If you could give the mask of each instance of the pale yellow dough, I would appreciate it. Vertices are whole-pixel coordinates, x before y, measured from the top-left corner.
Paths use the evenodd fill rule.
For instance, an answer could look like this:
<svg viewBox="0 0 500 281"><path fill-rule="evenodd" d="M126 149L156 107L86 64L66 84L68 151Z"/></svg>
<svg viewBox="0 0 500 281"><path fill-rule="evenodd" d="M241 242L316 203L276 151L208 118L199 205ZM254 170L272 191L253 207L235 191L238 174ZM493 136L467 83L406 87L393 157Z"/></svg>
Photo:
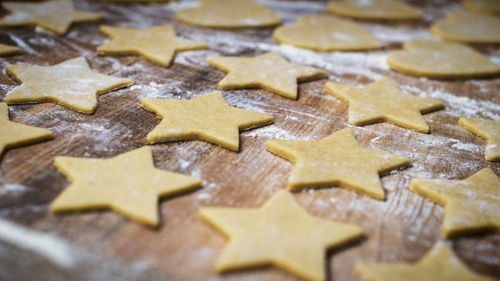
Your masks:
<svg viewBox="0 0 500 281"><path fill-rule="evenodd" d="M254 88L260 87L287 98L294 99L298 98L297 82L322 78L328 76L327 72L316 68L290 63L283 58L279 53L271 52L250 58L244 57L210 57L208 60L209 64L222 70L229 73L219 83L219 89L231 89Z"/></svg>
<svg viewBox="0 0 500 281"><path fill-rule="evenodd" d="M27 145L51 139L54 137L51 131L46 129L16 123L9 121L8 107L6 103L0 103L0 157L5 149L10 148Z"/></svg>
<svg viewBox="0 0 500 281"><path fill-rule="evenodd" d="M364 28L358 24L348 20L338 18L334 16L322 15L309 15L303 16L297 20L296 24L287 26L279 27L273 32L273 38L277 41L281 43L293 45L298 47L310 49L318 51L338 51L378 49L382 47L380 41Z"/></svg>
<svg viewBox="0 0 500 281"><path fill-rule="evenodd" d="M464 235L491 230L500 232L500 180L491 168L486 168L463 180L430 180L416 179L411 182L411 188L418 193L444 206L445 210L442 229L442 233L444 237L448 237Z"/></svg>
<svg viewBox="0 0 500 281"><path fill-rule="evenodd" d="M6 56L13 55L21 53L21 51L18 47L2 44L0 44L0 56Z"/></svg>
<svg viewBox="0 0 500 281"><path fill-rule="evenodd" d="M15 26L34 25L39 26L60 35L65 34L71 24L75 22L94 21L102 18L102 14L76 10L73 7L73 2L70 0L51 0L38 3L3 2L2 6L11 13L1 19L0 20L0 26Z"/></svg>
<svg viewBox="0 0 500 281"><path fill-rule="evenodd" d="M261 27L277 25L281 23L281 19L276 16L272 10L251 0L201 0L199 7L182 10L176 14L176 18L181 21L188 24L207 27L230 28Z"/></svg>
<svg viewBox="0 0 500 281"><path fill-rule="evenodd" d="M272 264L288 271L306 280L315 281L325 281L325 253L327 249L340 246L344 244L361 238L364 232L362 228L356 225L338 222L320 218L311 215L296 202L291 194L285 191L280 191L271 198L259 209L231 208L202 208L199 215L229 237L229 242L220 255L216 262L216 270L220 272Z"/></svg>
<svg viewBox="0 0 500 281"><path fill-rule="evenodd" d="M60 156L55 158L54 165L73 182L51 203L51 211L56 212L76 211L83 210L109 208L139 222L155 226L159 224L158 207L158 198L194 189L201 186L201 181L195 178L154 168L152 154L150 147L144 147L107 159L66 157Z"/></svg>
<svg viewBox="0 0 500 281"><path fill-rule="evenodd" d="M126 54L139 54L156 63L163 66L169 66L177 50L178 51L199 50L207 47L205 44L181 38L176 36L173 25L161 25L143 29L127 28L107 26L101 26L99 30L111 38L110 42L97 48L98 52L104 54L115 54L119 55Z"/></svg>
<svg viewBox="0 0 500 281"><path fill-rule="evenodd" d="M474 12L476 12L488 14L500 14L500 1L496 0L463 0L462 5L468 10Z"/></svg>
<svg viewBox="0 0 500 281"><path fill-rule="evenodd" d="M342 0L338 1L332 1L327 5L327 9L329 12L343 16L361 19L382 20L416 20L422 18L422 13L418 10L402 2L394 0Z"/></svg>
<svg viewBox="0 0 500 281"><path fill-rule="evenodd" d="M288 190L296 190L306 188L316 188L337 185L342 185L378 199L385 199L385 193L379 178L379 173L409 165L410 159L394 154L368 149L359 145L355 138L351 129L346 128L317 141L277 140L271 140L266 143L266 148L273 153L295 163L294 167L288 182Z"/></svg>
<svg viewBox="0 0 500 281"><path fill-rule="evenodd" d="M404 45L404 50L393 51L389 53L387 61L390 67L396 70L410 75L437 78L445 78L449 79L483 77L495 76L500 74L500 68L486 57L473 49L464 45L455 43L426 40L415 40L406 41Z"/></svg>
<svg viewBox="0 0 500 281"><path fill-rule="evenodd" d="M14 77L21 85L15 88L7 94L5 101L9 104L49 102L55 102L78 111L89 114L93 113L97 106L97 94L107 92L125 86L130 85L134 82L129 79L118 78L97 73L91 70L84 57L73 58L53 66L8 65L6 68L7 73Z"/></svg>
<svg viewBox="0 0 500 281"><path fill-rule="evenodd" d="M455 11L447 14L443 20L433 24L430 29L431 33L445 40L457 42L470 43L500 43L500 18L490 15L461 11Z"/></svg>
<svg viewBox="0 0 500 281"><path fill-rule="evenodd" d="M153 98L146 98L141 100L142 106L148 110L153 112L163 119L157 127L146 136L149 143L154 143L198 139L213 143L234 151L239 151L239 130L271 123L274 120L272 116L229 106L224 99L221 92L216 91L190 100L161 99Z"/></svg>
<svg viewBox="0 0 500 281"><path fill-rule="evenodd" d="M368 281L459 281L494 281L494 279L472 272L454 253L444 242L438 242L431 251L426 254L420 261L413 264L374 263L361 263L356 265L355 269L358 274Z"/></svg>
<svg viewBox="0 0 500 281"><path fill-rule="evenodd" d="M443 107L443 103L438 100L403 94L396 84L389 77L385 77L362 88L354 87L333 82L327 82L324 87L329 93L349 104L349 123L356 125L362 125L379 121L385 121L410 129L420 132L425 133L429 132L429 128L422 116L421 112L427 112L438 109Z"/></svg>
<svg viewBox="0 0 500 281"><path fill-rule="evenodd" d="M500 121L488 120L479 120L464 118L459 118L459 124L466 129L472 132L482 138L487 140L486 149L486 159L490 161L500 161Z"/></svg>

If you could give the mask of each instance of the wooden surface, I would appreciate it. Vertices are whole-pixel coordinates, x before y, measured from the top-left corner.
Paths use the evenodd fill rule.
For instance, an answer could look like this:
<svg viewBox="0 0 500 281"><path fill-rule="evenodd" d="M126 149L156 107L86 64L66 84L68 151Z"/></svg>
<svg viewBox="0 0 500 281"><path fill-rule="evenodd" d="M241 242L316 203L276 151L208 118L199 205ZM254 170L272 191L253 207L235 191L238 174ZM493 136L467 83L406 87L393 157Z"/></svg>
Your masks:
<svg viewBox="0 0 500 281"><path fill-rule="evenodd" d="M345 53L316 53L277 44L271 39L272 29L217 30L193 27L175 22L173 15L185 3L163 4L124 4L78 1L76 6L82 9L103 12L106 18L100 22L75 24L64 38L31 28L0 29L0 42L19 45L24 54L0 59L0 68L16 63L50 65L78 56L85 56L92 69L107 74L134 79L136 85L100 96L97 111L92 115L83 114L52 103L10 106L11 121L52 129L55 140L7 151L0 161L0 217L67 242L71 256L77 256L86 262L61 269L26 249L0 241L0 280L127 280L140 280L143 271L165 280L296 280L290 273L271 267L248 270L219 275L214 272L214 262L227 241L225 237L199 218L198 209L205 206L258 207L277 191L285 187L292 167L291 163L265 150L265 141L272 139L319 139L345 127L352 127L359 142L366 147L404 155L412 159L412 166L383 175L382 180L388 198L383 202L338 186L294 193L299 203L311 213L324 218L358 224L366 230L367 238L342 249L330 251L326 260L330 280L351 281L360 280L353 271L354 263L362 261L411 262L419 260L440 238L443 208L408 190L412 178L462 179L485 167L491 167L500 175L500 164L484 160L485 142L457 125L458 117L500 119L500 79L441 81L415 78L390 71L385 63L387 51L400 48L403 41L415 37L430 38L427 29L431 21L441 18L445 11L459 7L455 1L413 2L424 11L426 20L416 23L363 22L365 26L384 42L386 48L382 51ZM146 145L145 135L159 123L159 119L139 106L141 97L155 97L189 99L214 90L224 73L207 65L206 58L213 55L231 55L254 56L269 51L277 51L293 62L319 67L330 72L329 80L360 86L385 76L393 78L406 93L443 100L447 108L425 115L432 134L420 134L385 122L355 128L347 123L347 105L322 90L326 79L300 84L300 97L296 102L262 90L244 90L224 91L224 95L230 105L274 115L275 121L273 125L241 133L241 151L236 153L202 141L181 142L152 145L155 165L159 168L200 177L204 186L198 190L162 200L160 206L161 224L158 229L147 228L111 211L101 211L55 215L48 213L49 203L70 183L53 165L53 158L59 155L106 158ZM170 68L163 68L137 56L110 57L97 55L94 50L108 39L97 31L99 24L143 27L174 22L179 35L209 44L209 50L179 53ZM494 277L500 277L500 234L491 233L446 240L459 257L473 270ZM302 14L322 11L326 2L288 1L263 1L289 24ZM0 76L0 100L17 85L4 71ZM477 49L500 64L500 47L482 46ZM113 268L102 261L119 264Z"/></svg>

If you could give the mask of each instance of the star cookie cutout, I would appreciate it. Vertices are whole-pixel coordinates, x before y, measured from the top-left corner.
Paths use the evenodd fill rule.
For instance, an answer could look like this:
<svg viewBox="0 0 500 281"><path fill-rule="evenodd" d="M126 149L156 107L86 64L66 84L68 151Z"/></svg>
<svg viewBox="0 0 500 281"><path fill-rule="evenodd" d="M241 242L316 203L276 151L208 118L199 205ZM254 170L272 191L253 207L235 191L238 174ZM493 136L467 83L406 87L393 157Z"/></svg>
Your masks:
<svg viewBox="0 0 500 281"><path fill-rule="evenodd" d="M216 91L190 100L161 99L151 98L146 98L141 100L142 106L148 110L153 112L163 119L157 127L147 135L147 142L152 143L198 139L213 143L234 151L239 151L239 130L271 123L273 120L273 116L245 110L230 106L226 102L223 97L221 92Z"/></svg>
<svg viewBox="0 0 500 281"><path fill-rule="evenodd" d="M216 271L221 272L234 269L240 269L271 264L279 267L307 280L316 281L325 280L325 251L330 248L337 247L361 238L364 232L362 228L356 225L331 221L310 215L296 202L291 194L285 191L280 191L271 198L259 209L233 208L201 208L200 214L204 220L215 226L218 230L229 236L229 242L216 261Z"/></svg>
<svg viewBox="0 0 500 281"><path fill-rule="evenodd" d="M421 281L425 280L434 281L494 281L494 279L484 276L478 274L469 270L466 266L453 252L444 242L438 242L431 251L426 254L419 262L412 264L371 263L363 263L356 265L355 269L358 274L368 281Z"/></svg>
<svg viewBox="0 0 500 281"><path fill-rule="evenodd" d="M21 50L17 47L4 44L0 44L0 56L6 56L13 55L21 53Z"/></svg>
<svg viewBox="0 0 500 281"><path fill-rule="evenodd" d="M10 148L14 147L27 145L51 139L54 137L51 131L46 129L30 126L9 121L8 107L6 103L0 103L0 157L6 148Z"/></svg>
<svg viewBox="0 0 500 281"><path fill-rule="evenodd" d="M266 142L266 148L273 153L295 163L294 167L288 182L288 190L296 190L306 188L316 188L337 185L342 185L378 199L385 199L385 193L379 178L379 173L409 165L410 159L397 155L365 148L359 145L354 137L351 129L346 128L317 141L281 140L273 140Z"/></svg>
<svg viewBox="0 0 500 281"><path fill-rule="evenodd" d="M332 1L326 6L327 11L342 16L360 19L383 20L417 20L422 18L422 13L418 10L400 1L394 0L338 0L336 1Z"/></svg>
<svg viewBox="0 0 500 281"><path fill-rule="evenodd" d="M125 86L133 84L133 81L129 79L118 78L97 73L92 71L86 61L84 57L78 57L63 62L53 66L42 66L10 65L6 67L6 71L10 75L17 81L22 84L7 94L5 101L9 104L49 102L55 102L78 111L89 114L93 113L97 106L97 94L107 92Z"/></svg>
<svg viewBox="0 0 500 281"><path fill-rule="evenodd" d="M193 41L181 38L176 36L173 25L161 25L143 29L128 28L107 26L101 26L99 30L111 38L110 42L97 48L98 52L104 54L120 55L129 54L137 54L145 57L153 62L165 67L170 65L176 51L183 51L205 49L207 45Z"/></svg>
<svg viewBox="0 0 500 281"><path fill-rule="evenodd" d="M283 58L279 53L271 52L251 58L243 57L212 57L208 59L209 64L228 73L226 77L218 83L220 89L264 88L276 94L292 99L297 99L297 81L301 81L319 79L328 76L327 72L316 68L290 63Z"/></svg>
<svg viewBox="0 0 500 281"><path fill-rule="evenodd" d="M472 132L482 138L487 140L486 149L486 159L490 161L500 161L500 121L488 120L479 120L464 118L459 118L459 124L466 129Z"/></svg>
<svg viewBox="0 0 500 281"><path fill-rule="evenodd" d="M442 231L444 237L458 236L465 234L480 232L487 230L495 230L500 232L500 180L491 168L484 168L475 174L463 180L430 180L416 179L411 182L411 188L418 193L444 206L445 210Z"/></svg>
<svg viewBox="0 0 500 281"><path fill-rule="evenodd" d="M497 0L463 0L462 3L463 7L468 10L474 12L488 14L500 14L500 2Z"/></svg>
<svg viewBox="0 0 500 281"><path fill-rule="evenodd" d="M51 210L57 213L61 212L109 208L139 222L157 227L159 222L158 207L158 197L168 196L200 187L201 181L195 178L154 168L152 154L150 147L143 147L108 159L67 157L57 156L54 162L57 168L73 182L51 203Z"/></svg>
<svg viewBox="0 0 500 281"><path fill-rule="evenodd" d="M379 121L385 121L410 129L420 132L425 133L429 132L429 128L422 116L423 113L439 109L443 107L443 103L439 100L424 98L403 94L394 82L390 78L385 77L362 88L358 88L332 82L328 82L324 85L327 92L349 104L349 123L355 125L362 125Z"/></svg>
<svg viewBox="0 0 500 281"><path fill-rule="evenodd" d="M11 13L0 19L0 26L13 26L36 25L60 35L64 35L71 24L75 22L94 21L102 18L102 14L76 10L73 7L73 2L70 0L51 0L38 3L3 2L2 6Z"/></svg>
<svg viewBox="0 0 500 281"><path fill-rule="evenodd" d="M467 43L475 43L496 44L500 43L500 29L496 28L490 28L493 26L500 26L500 18L490 15L461 11L454 11L447 13L444 19L431 25L430 29L431 33L444 40Z"/></svg>

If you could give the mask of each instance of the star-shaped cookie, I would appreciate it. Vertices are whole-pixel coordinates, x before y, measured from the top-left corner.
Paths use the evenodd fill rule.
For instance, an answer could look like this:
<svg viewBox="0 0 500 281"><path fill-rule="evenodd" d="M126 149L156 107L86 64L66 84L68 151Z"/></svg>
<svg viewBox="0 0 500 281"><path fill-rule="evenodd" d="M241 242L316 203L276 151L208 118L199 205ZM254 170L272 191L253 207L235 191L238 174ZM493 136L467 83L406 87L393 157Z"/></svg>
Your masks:
<svg viewBox="0 0 500 281"><path fill-rule="evenodd" d="M453 252L444 242L438 242L431 251L426 254L419 262L412 264L371 263L362 263L355 266L356 272L369 281L447 281L494 281L494 279L484 276L478 274L469 270L466 266Z"/></svg>
<svg viewBox="0 0 500 281"><path fill-rule="evenodd" d="M229 106L224 99L221 92L216 91L190 100L160 99L152 98L146 98L141 100L142 106L148 110L156 113L159 117L163 119L159 125L146 136L149 143L154 143L174 141L198 139L213 143L234 151L239 151L239 130L271 123L273 120L273 116L245 110Z"/></svg>
<svg viewBox="0 0 500 281"><path fill-rule="evenodd" d="M500 43L500 28L490 28L493 26L500 26L500 18L491 15L462 11L454 11L447 13L444 19L431 25L430 29L431 33L444 40L467 43L477 43L496 44Z"/></svg>
<svg viewBox="0 0 500 281"><path fill-rule="evenodd" d="M459 118L459 124L463 127L477 135L482 138L487 140L486 151L486 159L490 161L500 161L500 121L488 120L479 120L464 118Z"/></svg>
<svg viewBox="0 0 500 281"><path fill-rule="evenodd" d="M297 203L291 194L285 191L280 191L271 198L260 209L228 208L202 208L200 212L201 217L210 223L230 238L229 242L216 262L216 270L220 272L235 269L240 269L271 264L282 268L306 280L317 281L325 280L325 251L329 248L335 247L361 238L364 232L361 227L351 224L336 222L312 216Z"/></svg>
<svg viewBox="0 0 500 281"><path fill-rule="evenodd" d="M429 112L443 107L443 103L439 100L424 98L403 94L394 82L389 77L385 77L362 88L358 88L340 84L333 82L327 82L324 87L329 93L349 104L349 123L355 125L362 125L379 121L385 121L410 129L420 132L425 133L429 132L429 128L422 116L421 112Z"/></svg>
<svg viewBox="0 0 500 281"><path fill-rule="evenodd" d="M51 131L46 129L16 123L9 121L8 111L8 107L6 103L0 103L0 156L2 155L3 151L7 148L17 147L39 142L50 139L52 139L53 135Z"/></svg>
<svg viewBox="0 0 500 281"><path fill-rule="evenodd" d="M222 70L228 73L226 77L219 82L219 89L263 88L282 96L292 99L297 99L297 81L301 81L319 79L327 76L327 72L319 69L290 63L283 58L279 53L271 52L251 58L243 57L212 57L208 59L209 64Z"/></svg>
<svg viewBox="0 0 500 281"><path fill-rule="evenodd" d="M98 52L104 54L113 54L117 55L130 54L139 54L156 63L163 66L169 66L177 50L178 51L183 51L203 49L207 47L205 44L181 38L176 36L173 25L161 25L143 29L115 27L109 26L101 26L99 30L111 38L110 42L97 48Z"/></svg>
<svg viewBox="0 0 500 281"><path fill-rule="evenodd" d="M63 62L53 66L42 66L10 65L6 67L6 71L17 81L22 84L7 94L5 101L10 104L48 102L55 102L78 111L89 114L94 112L97 106L97 94L106 92L134 83L129 79L118 78L97 73L91 70L84 57L78 57Z"/></svg>
<svg viewBox="0 0 500 281"><path fill-rule="evenodd" d="M497 0L463 0L462 3L463 7L468 10L474 12L488 14L500 14L500 2Z"/></svg>
<svg viewBox="0 0 500 281"><path fill-rule="evenodd" d="M144 147L107 159L64 157L56 157L54 162L57 168L73 182L51 203L51 211L60 212L95 209L110 208L132 219L145 224L156 226L159 222L158 209L158 198L194 189L201 186L201 181L195 178L155 168L153 163L152 153L150 147Z"/></svg>
<svg viewBox="0 0 500 281"><path fill-rule="evenodd" d="M400 1L394 0L338 0L336 1L331 1L326 8L329 12L343 16L361 19L384 20L417 20L422 17L422 13L418 10Z"/></svg>
<svg viewBox="0 0 500 281"><path fill-rule="evenodd" d="M15 26L34 25L39 26L60 35L65 34L71 24L75 22L93 21L102 18L102 14L76 10L73 7L73 2L70 0L50 0L36 3L3 2L1 5L11 13L1 19L0 20L0 26Z"/></svg>
<svg viewBox="0 0 500 281"><path fill-rule="evenodd" d="M271 140L266 143L266 148L273 153L295 163L294 167L288 182L288 190L294 190L330 186L339 184L379 199L385 199L385 194L379 178L379 173L409 165L410 159L397 155L365 148L359 145L354 137L351 129L346 128L317 141L277 140Z"/></svg>
<svg viewBox="0 0 500 281"><path fill-rule="evenodd" d="M430 180L416 179L411 182L411 188L418 193L436 202L441 205L445 206L445 211L443 223L442 232L445 237L455 236L489 230L495 230L500 232L500 180L491 168L484 168L475 174L463 180Z"/></svg>
<svg viewBox="0 0 500 281"><path fill-rule="evenodd" d="M22 51L17 47L4 44L0 44L0 56L6 56L18 54Z"/></svg>

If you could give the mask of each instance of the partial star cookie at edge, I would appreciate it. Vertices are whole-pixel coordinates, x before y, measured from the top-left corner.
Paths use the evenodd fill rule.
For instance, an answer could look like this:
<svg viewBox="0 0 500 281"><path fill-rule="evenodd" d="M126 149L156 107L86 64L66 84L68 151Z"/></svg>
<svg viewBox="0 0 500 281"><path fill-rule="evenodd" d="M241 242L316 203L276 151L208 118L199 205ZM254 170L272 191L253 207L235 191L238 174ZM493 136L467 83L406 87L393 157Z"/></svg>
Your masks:
<svg viewBox="0 0 500 281"><path fill-rule="evenodd" d="M21 53L21 50L17 47L4 44L0 44L0 56L6 56L13 55Z"/></svg>
<svg viewBox="0 0 500 281"><path fill-rule="evenodd" d="M216 261L216 270L220 272L272 264L288 271L306 280L321 281L325 280L326 250L335 247L360 239L364 233L363 229L357 225L332 221L311 215L297 203L289 192L281 191L273 196L259 209L236 208L206 207L200 210L201 217L229 237L229 241Z"/></svg>
<svg viewBox="0 0 500 281"><path fill-rule="evenodd" d="M426 197L439 204L444 206L445 210L443 220L442 233L444 237L449 237L481 232L492 230L500 232L500 180L491 168L485 168L463 180L432 180L416 179L411 182L411 188L422 196Z"/></svg>
<svg viewBox="0 0 500 281"><path fill-rule="evenodd" d="M486 159L490 161L500 161L500 121L471 119L465 118L459 118L459 124L466 129L470 131L480 137L487 140L486 151Z"/></svg>
<svg viewBox="0 0 500 281"><path fill-rule="evenodd" d="M244 57L210 57L208 60L209 64L228 73L219 83L219 89L263 88L281 96L292 99L297 99L298 95L297 83L300 81L312 80L327 77L327 72L316 68L291 63L285 60L279 53L272 52L250 58Z"/></svg>
<svg viewBox="0 0 500 281"><path fill-rule="evenodd" d="M64 35L73 22L94 21L102 18L102 14L76 10L73 7L73 2L70 0L50 0L39 3L3 2L1 5L11 13L0 19L0 27L32 25L36 25L60 35Z"/></svg>
<svg viewBox="0 0 500 281"><path fill-rule="evenodd" d="M6 148L10 148L27 145L51 139L54 137L51 131L46 129L30 126L9 121L8 107L6 103L0 103L0 157Z"/></svg>
<svg viewBox="0 0 500 281"><path fill-rule="evenodd" d="M155 226L159 224L158 198L194 189L201 186L201 181L195 178L155 168L153 162L152 153L150 147L143 147L138 149L124 153L114 157L105 159L66 157L62 156L56 157L54 162L57 168L70 179L72 183L58 195L51 205L51 211L58 212L110 208L132 219L142 223Z"/></svg>
<svg viewBox="0 0 500 281"><path fill-rule="evenodd" d="M453 252L444 242L438 242L431 251L430 251L419 261L413 264L381 263L360 263L355 266L356 272L368 281L422 281L426 280L439 281L494 281L494 279L480 275L470 270Z"/></svg>
<svg viewBox="0 0 500 281"><path fill-rule="evenodd" d="M110 42L97 48L97 52L104 54L113 54L117 55L128 54L138 54L162 66L169 66L177 50L178 51L183 51L204 49L208 45L181 38L176 36L173 25L161 25L144 29L128 28L108 26L101 26L99 30L111 38Z"/></svg>
<svg viewBox="0 0 500 281"><path fill-rule="evenodd" d="M52 66L7 65L6 69L7 73L13 77L20 85L7 94L5 101L9 104L54 102L84 113L90 114L94 112L97 106L97 94L107 92L125 86L133 84L132 80L105 75L92 71L89 66L84 57L77 57Z"/></svg>
<svg viewBox="0 0 500 281"><path fill-rule="evenodd" d="M385 193L379 178L379 173L409 165L410 159L394 154L368 149L361 146L356 140L351 129L346 128L317 141L277 140L271 140L266 143L266 148L273 153L295 163L288 181L288 190L296 190L306 188L316 188L337 185L345 186L378 199L385 199Z"/></svg>
<svg viewBox="0 0 500 281"><path fill-rule="evenodd" d="M272 116L229 106L224 99L221 92L217 91L188 100L162 99L148 98L142 99L141 103L144 108L155 113L164 120L147 135L147 139L149 143L154 143L198 139L213 143L234 151L239 151L239 130L263 125L271 123L274 120Z"/></svg>
<svg viewBox="0 0 500 281"><path fill-rule="evenodd" d="M362 88L358 88L333 82L328 82L324 85L327 92L349 104L349 123L355 125L361 125L381 121L385 121L413 130L424 133L429 133L429 128L422 116L422 113L433 111L443 107L443 103L438 100L425 98L404 94L390 78L385 77Z"/></svg>

